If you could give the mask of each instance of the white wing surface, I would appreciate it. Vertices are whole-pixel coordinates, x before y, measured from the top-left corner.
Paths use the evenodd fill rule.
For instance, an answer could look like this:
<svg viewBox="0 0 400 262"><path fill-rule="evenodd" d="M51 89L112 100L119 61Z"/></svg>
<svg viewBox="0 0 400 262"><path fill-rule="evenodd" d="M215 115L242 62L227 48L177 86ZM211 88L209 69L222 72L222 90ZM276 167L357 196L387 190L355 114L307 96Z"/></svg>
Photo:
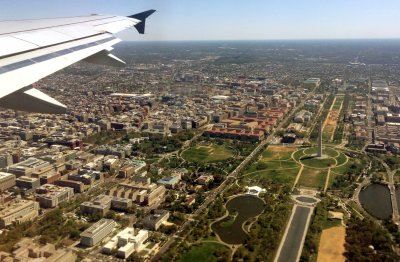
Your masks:
<svg viewBox="0 0 400 262"><path fill-rule="evenodd" d="M116 66L124 66L124 62L107 51L112 50L112 46L122 40L113 36L113 34L134 26L140 34L144 34L146 18L156 11L150 10L144 12L127 17L120 16L96 15L81 17L28 20L10 21L0 21L0 107L26 111L45 113L66 113L66 106L31 86L32 84L45 77L76 62L83 60L94 63Z"/></svg>

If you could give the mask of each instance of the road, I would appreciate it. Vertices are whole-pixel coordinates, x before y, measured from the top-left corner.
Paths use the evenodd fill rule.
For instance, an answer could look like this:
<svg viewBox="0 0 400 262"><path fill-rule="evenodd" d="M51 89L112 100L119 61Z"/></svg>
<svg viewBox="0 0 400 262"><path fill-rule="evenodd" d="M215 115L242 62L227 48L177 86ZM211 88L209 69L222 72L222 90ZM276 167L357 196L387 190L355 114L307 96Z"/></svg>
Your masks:
<svg viewBox="0 0 400 262"><path fill-rule="evenodd" d="M381 164L385 167L388 177L388 186L390 191L392 206L392 219L395 224L399 224L399 213L398 209L396 193L396 189L394 181L394 176L396 172L396 170L392 170L384 161L378 158L374 158L381 162Z"/></svg>
<svg viewBox="0 0 400 262"><path fill-rule="evenodd" d="M295 262L299 261L304 243L308 227L310 222L314 207L308 207L295 204L293 208L291 217L287 226L276 255L274 262Z"/></svg>

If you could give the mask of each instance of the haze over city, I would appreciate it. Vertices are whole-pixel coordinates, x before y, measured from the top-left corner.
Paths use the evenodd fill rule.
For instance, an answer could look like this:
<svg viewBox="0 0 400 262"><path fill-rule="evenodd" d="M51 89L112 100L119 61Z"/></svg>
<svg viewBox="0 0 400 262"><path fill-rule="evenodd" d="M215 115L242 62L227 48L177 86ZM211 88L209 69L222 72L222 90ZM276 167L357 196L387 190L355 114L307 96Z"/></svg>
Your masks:
<svg viewBox="0 0 400 262"><path fill-rule="evenodd" d="M396 24L400 4L396 1L210 1L179 0L105 1L18 1L0 0L0 196L0 261L17 261L70 262L74 261L181 262L229 261L240 262L291 262L400 261L400 32Z"/></svg>
<svg viewBox="0 0 400 262"><path fill-rule="evenodd" d="M385 0L381 1L367 0L354 0L350 1L342 0L329 1L311 0L304 1L288 0L279 1L263 0L251 0L247 1L231 0L167 0L121 0L117 1L97 0L74 0L70 1L56 0L38 0L34 1L14 0L1 0L2 10L0 20L86 15L95 13L102 14L130 15L141 10L156 9L157 13L151 18L152 22L148 23L146 36L138 38L131 30L119 34L124 40L141 41L198 40L260 40L283 39L325 39L400 38L400 29L397 22L400 5L400 1Z"/></svg>

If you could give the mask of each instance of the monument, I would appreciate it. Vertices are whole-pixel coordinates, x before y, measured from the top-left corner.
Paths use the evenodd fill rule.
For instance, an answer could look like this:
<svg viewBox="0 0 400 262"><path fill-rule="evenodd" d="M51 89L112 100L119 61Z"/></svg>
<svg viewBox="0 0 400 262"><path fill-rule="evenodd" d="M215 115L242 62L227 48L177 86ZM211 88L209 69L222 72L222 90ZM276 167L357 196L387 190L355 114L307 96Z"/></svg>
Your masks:
<svg viewBox="0 0 400 262"><path fill-rule="evenodd" d="M319 131L318 138L318 142L317 157L321 158L322 156L322 132L323 126L322 119L319 124Z"/></svg>

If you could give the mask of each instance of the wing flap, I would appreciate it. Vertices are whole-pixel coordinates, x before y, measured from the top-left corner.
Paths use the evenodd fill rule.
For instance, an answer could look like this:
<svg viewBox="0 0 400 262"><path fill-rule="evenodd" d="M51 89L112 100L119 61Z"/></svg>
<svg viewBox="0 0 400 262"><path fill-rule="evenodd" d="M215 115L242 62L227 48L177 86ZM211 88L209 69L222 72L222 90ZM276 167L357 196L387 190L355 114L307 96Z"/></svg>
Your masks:
<svg viewBox="0 0 400 262"><path fill-rule="evenodd" d="M24 52L25 51L38 48L38 46L28 42L9 36L3 36L5 37L0 37L0 57L16 53Z"/></svg>
<svg viewBox="0 0 400 262"><path fill-rule="evenodd" d="M96 64L103 65L113 66L118 67L122 67L126 65L126 63L117 57L111 54L107 51L105 50L103 50L91 56L84 59L83 61Z"/></svg>
<svg viewBox="0 0 400 262"><path fill-rule="evenodd" d="M67 107L61 103L51 97L40 91L34 88L31 88L26 91L22 90L12 93L7 96L0 99L0 106L11 109L25 111L41 113L57 114L61 114L66 113Z"/></svg>
<svg viewBox="0 0 400 262"><path fill-rule="evenodd" d="M38 31L29 32L25 33L21 33L13 35L14 38L20 39L26 42L28 42L40 47L43 47L56 44L65 42L73 40L74 38L58 32L50 30L40 30Z"/></svg>

